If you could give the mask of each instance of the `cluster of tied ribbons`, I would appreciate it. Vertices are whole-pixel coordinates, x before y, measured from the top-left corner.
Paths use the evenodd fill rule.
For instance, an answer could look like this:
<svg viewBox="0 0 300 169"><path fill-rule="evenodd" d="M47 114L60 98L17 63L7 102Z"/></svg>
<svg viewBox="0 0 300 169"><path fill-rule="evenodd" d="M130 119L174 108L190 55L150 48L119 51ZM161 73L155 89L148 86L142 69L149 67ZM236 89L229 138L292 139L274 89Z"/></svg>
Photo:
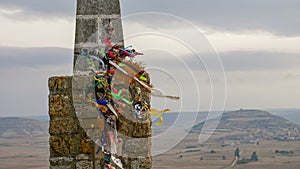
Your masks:
<svg viewBox="0 0 300 169"><path fill-rule="evenodd" d="M172 99L178 99L178 97L170 96L163 96L161 92L154 91L148 79L148 74L138 66L132 60L136 55L144 55L134 50L131 46L124 48L116 44L113 44L113 28L111 23L109 23L105 30L106 35L103 41L104 45L104 49L82 49L80 55L88 60L89 64L90 74L92 78L91 84L87 87L86 96L91 104L97 108L98 114L98 121L104 121L104 125L103 127L99 125L99 128L103 128L101 137L96 142L99 147L96 153L102 152L104 156L105 169L110 169L115 168L111 165L111 161L120 168L123 168L122 161L115 156L121 148L117 146L123 141L118 136L116 123L120 113L124 113L123 109L127 109L130 107L133 117L139 120L145 120L149 118L149 114L154 116L158 116L160 120L157 124L162 124L162 114L171 110L167 109L161 110L151 109L149 103L143 99L141 90L144 90L161 97L168 97ZM128 87L135 91L134 97L129 98L122 95L122 90L118 90L112 83L114 77L117 71L122 73L121 74L131 81ZM130 67L137 73L132 76L123 67ZM96 72L96 65L99 65L100 71ZM130 84L140 84L138 85L132 85Z"/></svg>

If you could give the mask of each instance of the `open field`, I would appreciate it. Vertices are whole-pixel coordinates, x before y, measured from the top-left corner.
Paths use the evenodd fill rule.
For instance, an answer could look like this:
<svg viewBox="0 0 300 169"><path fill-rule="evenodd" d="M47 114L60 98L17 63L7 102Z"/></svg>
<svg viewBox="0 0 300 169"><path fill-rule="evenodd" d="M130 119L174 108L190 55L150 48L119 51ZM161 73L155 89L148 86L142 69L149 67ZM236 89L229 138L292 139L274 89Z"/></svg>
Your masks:
<svg viewBox="0 0 300 169"><path fill-rule="evenodd" d="M300 165L300 142L290 142L268 141L261 141L258 146L251 144L243 144L232 146L228 146L222 147L220 143L212 141L212 138L203 144L198 144L198 134L189 134L182 142L165 154L153 157L153 169L165 169L170 168L175 169L179 168L196 169L218 169L225 168L231 164L234 158L234 151L237 146L242 150L244 150L240 157L249 158L254 150L258 155L259 161L243 165L237 165L232 168L237 169L298 169ZM42 136L34 136L22 138L0 139L0 169L43 169L49 167L48 160L49 153L48 144L48 135ZM274 150L281 150L292 151L295 153L291 155L284 155L276 154ZM227 159L222 159L223 154ZM215 153L211 153L211 149L215 151Z"/></svg>
<svg viewBox="0 0 300 169"><path fill-rule="evenodd" d="M14 138L0 138L0 169L42 169L49 168L49 150L48 141L49 135L39 135L37 136L21 136Z"/></svg>
<svg viewBox="0 0 300 169"><path fill-rule="evenodd" d="M237 169L298 169L300 165L300 126L279 117L273 116L267 112L257 111L240 111L234 112L224 113L218 128L206 142L199 144L199 135L203 125L200 123L193 127L193 133L189 133L183 140L169 151L157 156L153 157L153 169L179 169L183 168L192 169L226 169L230 168ZM24 126L19 127L13 130L8 129L0 135L0 169L36 169L49 168L49 147L48 145L49 137L46 133L42 135L30 134L23 134L30 130L24 130ZM235 159L234 152L237 147L240 149L240 159L250 159L253 152L257 152L258 161L245 164L238 164L232 163ZM162 125L157 131L156 135L164 131L170 126ZM165 123L170 125L173 123L166 120L169 118L165 118ZM9 128L15 128L14 125ZM169 119L177 119L171 117Z"/></svg>
<svg viewBox="0 0 300 169"><path fill-rule="evenodd" d="M261 141L259 145L251 144L240 144L232 146L228 146L222 147L220 143L212 141L212 138L203 144L198 144L198 134L189 134L183 141L171 150L166 153L162 155L157 156L153 158L153 168L161 169L166 168L179 169L183 168L216 169L226 168L245 169L283 169L281 168L290 169L298 169L300 165L300 142L290 142L268 141ZM229 167L234 159L234 152L237 146L242 151L240 159L243 158L250 158L251 154L255 151L258 155L259 161L241 165L242 164L236 165L233 167ZM275 150L293 151L294 153L290 155L284 155L276 154ZM210 152L214 149L214 153ZM194 148L189 148L191 146ZM222 157L225 156L225 159Z"/></svg>

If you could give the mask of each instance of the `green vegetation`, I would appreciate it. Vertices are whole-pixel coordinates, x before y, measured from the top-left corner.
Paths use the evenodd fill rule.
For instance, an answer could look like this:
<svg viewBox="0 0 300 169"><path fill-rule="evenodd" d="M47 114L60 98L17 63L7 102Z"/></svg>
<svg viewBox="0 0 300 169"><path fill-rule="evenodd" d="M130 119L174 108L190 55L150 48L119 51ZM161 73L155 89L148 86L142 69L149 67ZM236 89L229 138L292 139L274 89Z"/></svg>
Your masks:
<svg viewBox="0 0 300 169"><path fill-rule="evenodd" d="M292 151L276 150L275 151L276 154L287 155L294 154L294 152Z"/></svg>
<svg viewBox="0 0 300 169"><path fill-rule="evenodd" d="M222 160L226 160L226 156L224 154L222 157Z"/></svg>
<svg viewBox="0 0 300 169"><path fill-rule="evenodd" d="M196 152L200 152L202 150L186 150L185 152L187 153Z"/></svg>
<svg viewBox="0 0 300 169"><path fill-rule="evenodd" d="M237 161L237 164L246 164L252 162L258 161L258 157L256 152L253 152L250 158L251 159L246 158L248 159L244 158Z"/></svg>
<svg viewBox="0 0 300 169"><path fill-rule="evenodd" d="M258 157L256 152L253 152L250 159L252 161L258 161Z"/></svg>
<svg viewBox="0 0 300 169"><path fill-rule="evenodd" d="M238 157L239 159L240 155L239 153L240 153L239 147L238 149L237 147L234 153L235 157Z"/></svg>
<svg viewBox="0 0 300 169"><path fill-rule="evenodd" d="M195 146L187 146L185 147L186 149L197 148L197 146L193 145Z"/></svg>
<svg viewBox="0 0 300 169"><path fill-rule="evenodd" d="M238 159L237 164L246 164L250 162L250 159L246 159L244 158L239 160Z"/></svg>

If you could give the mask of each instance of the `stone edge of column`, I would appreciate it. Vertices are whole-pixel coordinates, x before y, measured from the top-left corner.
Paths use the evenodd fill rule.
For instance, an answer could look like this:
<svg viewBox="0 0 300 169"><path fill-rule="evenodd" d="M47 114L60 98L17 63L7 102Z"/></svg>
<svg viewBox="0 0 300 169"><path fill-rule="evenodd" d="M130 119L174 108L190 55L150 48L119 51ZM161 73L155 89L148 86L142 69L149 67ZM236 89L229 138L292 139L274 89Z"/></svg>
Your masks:
<svg viewBox="0 0 300 169"><path fill-rule="evenodd" d="M49 159L50 167L48 168L55 169L69 169L86 167L89 168L94 168L94 143L86 135L84 130L80 126L78 119L77 119L73 105L72 92L72 76L60 76L58 77L50 77L48 81L49 94L48 96L50 121L49 122L49 132L50 136L49 141L49 148L50 154Z"/></svg>

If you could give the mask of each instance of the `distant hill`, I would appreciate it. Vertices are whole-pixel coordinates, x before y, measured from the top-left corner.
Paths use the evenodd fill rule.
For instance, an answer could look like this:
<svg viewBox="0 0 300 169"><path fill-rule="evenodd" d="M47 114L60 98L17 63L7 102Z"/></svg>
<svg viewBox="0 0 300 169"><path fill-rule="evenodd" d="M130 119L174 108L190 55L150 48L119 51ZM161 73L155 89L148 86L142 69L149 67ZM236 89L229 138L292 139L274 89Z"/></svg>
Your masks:
<svg viewBox="0 0 300 169"><path fill-rule="evenodd" d="M266 110L275 115L277 115L291 121L300 125L300 109L269 109L271 110Z"/></svg>
<svg viewBox="0 0 300 169"><path fill-rule="evenodd" d="M51 118L47 115L42 115L38 116L28 116L24 118L26 118L36 120L43 122L48 122L50 119Z"/></svg>
<svg viewBox="0 0 300 169"><path fill-rule="evenodd" d="M0 117L0 137L13 138L20 136L29 135L44 134L48 133L48 122L43 122L36 120L24 118L16 117Z"/></svg>
<svg viewBox="0 0 300 169"><path fill-rule="evenodd" d="M218 126L216 131L221 131L230 133L225 138L232 140L254 139L267 140L291 140L300 139L300 135L299 133L300 129L299 125L292 122L283 118L272 114L266 111L254 110L240 110L236 111L226 112L218 119L218 118L207 120L206 123L204 122L199 123L192 128L191 133L200 133L205 124L207 129L209 125L217 124Z"/></svg>

